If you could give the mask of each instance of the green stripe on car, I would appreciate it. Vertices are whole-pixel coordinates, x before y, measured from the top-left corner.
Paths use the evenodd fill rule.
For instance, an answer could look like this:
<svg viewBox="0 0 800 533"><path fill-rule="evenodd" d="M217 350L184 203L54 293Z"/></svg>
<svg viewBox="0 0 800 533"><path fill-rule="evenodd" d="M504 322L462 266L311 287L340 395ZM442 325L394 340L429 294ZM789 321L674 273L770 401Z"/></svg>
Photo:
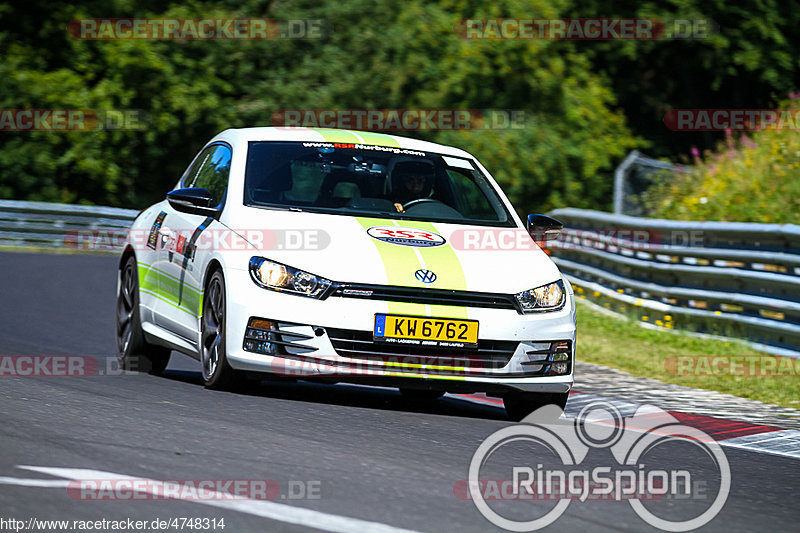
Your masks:
<svg viewBox="0 0 800 533"><path fill-rule="evenodd" d="M371 238L382 259L386 273L388 284L398 286L421 286L414 276L415 271L423 267L417 254L418 251L424 262L424 267L435 272L438 280L449 289L466 290L466 283L463 270L453 249L447 244L437 247L414 247L391 244ZM389 313L434 316L449 318L468 318L466 306L429 305L430 313L427 312L425 304L398 302L389 302ZM365 231L374 226L388 226L396 224L392 220L364 217L355 217ZM399 221L404 226L436 232L432 224L420 222Z"/></svg>
<svg viewBox="0 0 800 533"><path fill-rule="evenodd" d="M184 291L180 302L176 296L179 292L181 280L164 272L153 266L140 263L138 269L140 289L179 309L199 318L202 312L202 297L203 291L184 283L183 285Z"/></svg>
<svg viewBox="0 0 800 533"><path fill-rule="evenodd" d="M384 134L369 132L354 132L347 130L316 128L313 130L323 136L324 140L328 142L353 143L390 147L400 147L399 142L394 138Z"/></svg>

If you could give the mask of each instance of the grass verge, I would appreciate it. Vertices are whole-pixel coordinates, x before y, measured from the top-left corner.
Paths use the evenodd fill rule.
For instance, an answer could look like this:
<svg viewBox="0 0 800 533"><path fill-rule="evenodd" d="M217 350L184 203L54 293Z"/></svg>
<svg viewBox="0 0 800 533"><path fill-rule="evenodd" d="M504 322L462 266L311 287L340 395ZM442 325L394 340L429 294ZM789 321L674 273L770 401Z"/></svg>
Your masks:
<svg viewBox="0 0 800 533"><path fill-rule="evenodd" d="M646 328L633 321L610 315L578 300L577 360L615 368L635 376L651 378L664 382L725 393L771 404L800 409L800 359L769 356L739 342L695 337L678 332Z"/></svg>

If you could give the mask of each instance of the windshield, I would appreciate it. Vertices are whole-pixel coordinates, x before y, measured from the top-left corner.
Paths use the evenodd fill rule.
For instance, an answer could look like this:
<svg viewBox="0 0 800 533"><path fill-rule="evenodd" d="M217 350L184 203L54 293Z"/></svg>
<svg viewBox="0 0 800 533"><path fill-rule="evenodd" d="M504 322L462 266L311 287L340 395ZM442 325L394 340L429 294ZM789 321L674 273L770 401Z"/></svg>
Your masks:
<svg viewBox="0 0 800 533"><path fill-rule="evenodd" d="M265 142L249 142L245 180L245 205L296 209L347 215L369 215L410 220L437 221L483 225L514 225L510 215L488 181L470 159L396 148L342 143L312 142Z"/></svg>

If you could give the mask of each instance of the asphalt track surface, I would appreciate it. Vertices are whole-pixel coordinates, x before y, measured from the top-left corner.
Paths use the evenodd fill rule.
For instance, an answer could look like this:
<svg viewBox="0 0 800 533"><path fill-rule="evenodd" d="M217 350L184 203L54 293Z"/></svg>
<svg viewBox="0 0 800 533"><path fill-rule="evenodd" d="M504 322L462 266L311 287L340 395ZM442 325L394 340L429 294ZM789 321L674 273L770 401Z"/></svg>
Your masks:
<svg viewBox="0 0 800 533"><path fill-rule="evenodd" d="M457 498L453 487L466 477L473 452L489 434L511 425L501 408L449 397L426 405L409 404L393 389L301 383L262 383L239 393L208 391L201 384L198 363L175 352L165 376L139 374L80 377L3 377L0 386L0 519L141 520L206 517L225 520L224 532L332 530L392 530L384 526L423 532L501 530L483 518L471 501ZM0 355L82 355L96 357L102 372L114 355L114 308L117 258L110 256L59 255L0 252ZM732 474L730 496L720 514L700 530L711 531L779 531L796 529L800 513L796 497L800 482L800 463L795 459L726 448ZM110 473L159 480L273 479L281 489L270 505L217 506L189 501L87 501L70 494L63 485L70 477L111 477ZM573 502L562 516L545 530L574 531L656 531L633 513L627 502ZM509 459L524 465L536 463L529 450L506 450ZM713 468L705 461L684 458L682 464L699 475ZM609 457L598 452L587 456L585 467L609 466ZM679 517L692 503L670 502L662 515ZM288 498L290 483L298 494L300 485L315 491L313 498ZM34 470L19 468L26 465L59 469L91 469L104 474L57 470Z"/></svg>

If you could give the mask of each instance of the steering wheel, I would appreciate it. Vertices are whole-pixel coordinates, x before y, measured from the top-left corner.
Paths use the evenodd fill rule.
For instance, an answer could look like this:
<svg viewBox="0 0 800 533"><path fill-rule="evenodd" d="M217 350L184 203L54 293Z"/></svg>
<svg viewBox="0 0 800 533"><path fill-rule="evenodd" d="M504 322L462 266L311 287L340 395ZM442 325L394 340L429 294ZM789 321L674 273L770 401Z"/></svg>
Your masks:
<svg viewBox="0 0 800 533"><path fill-rule="evenodd" d="M424 203L431 203L433 202L438 203L442 203L437 200L432 198L421 198L410 201L402 205L405 212L411 207Z"/></svg>

